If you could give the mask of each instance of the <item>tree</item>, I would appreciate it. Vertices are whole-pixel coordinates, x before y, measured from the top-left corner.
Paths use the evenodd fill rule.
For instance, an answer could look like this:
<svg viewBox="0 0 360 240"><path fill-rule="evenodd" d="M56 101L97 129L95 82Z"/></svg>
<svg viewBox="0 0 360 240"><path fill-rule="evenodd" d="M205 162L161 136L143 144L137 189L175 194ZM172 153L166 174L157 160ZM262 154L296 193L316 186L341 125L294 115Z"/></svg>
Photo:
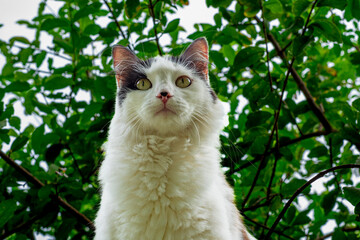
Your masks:
<svg viewBox="0 0 360 240"><path fill-rule="evenodd" d="M219 10L214 16L215 25L196 23L196 32L187 35L188 40L205 36L210 44L210 82L221 100L229 104L228 123L221 137L223 162L229 183L234 186L237 206L250 230L258 239L358 239L360 235L360 186L359 181L360 119L359 79L360 71L359 25L360 15L360 0L237 0L206 0L206 4ZM116 86L111 66L110 50L113 44L127 45L143 58L165 54L179 55L189 41L179 38L179 33L185 31L179 18L168 22L168 15L189 4L187 0L108 0L60 0L63 4L56 14L45 14L46 0L39 4L38 15L31 21L17 21L37 33L33 42L21 36L12 37L8 42L0 41L1 54L7 58L1 72L0 137L2 146L0 169L0 238L19 239L34 239L34 232L53 236L57 239L90 239L94 228L92 224L99 201L99 187L96 179L97 171L103 158L102 145L106 139L108 124L112 117ZM38 119L39 123L29 123L23 130L20 118L14 114L14 103L21 103L26 114ZM42 32L52 36L52 46L46 49L41 48ZM320 179L324 182L324 190L320 193L310 190L310 184ZM330 219L335 220L335 230L324 235L321 229ZM171 37L169 44L163 47L158 40L165 36ZM81 92L89 94L89 101L78 99ZM99 21L102 17L109 20L106 27L101 27ZM60 67L54 64L59 57L67 62ZM95 44L104 47L102 51L94 53Z"/></svg>

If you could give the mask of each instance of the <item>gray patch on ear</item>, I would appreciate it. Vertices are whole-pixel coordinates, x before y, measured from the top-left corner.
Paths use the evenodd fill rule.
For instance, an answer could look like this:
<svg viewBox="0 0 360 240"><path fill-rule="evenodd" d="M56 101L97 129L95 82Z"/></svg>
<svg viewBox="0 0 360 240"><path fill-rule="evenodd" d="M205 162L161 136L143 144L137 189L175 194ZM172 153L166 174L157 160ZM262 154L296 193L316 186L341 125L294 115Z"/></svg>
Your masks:
<svg viewBox="0 0 360 240"><path fill-rule="evenodd" d="M134 65L130 65L125 69L121 72L124 78L122 81L122 84L118 92L118 102L120 106L121 106L126 97L128 92L134 91L138 91L136 84L138 80L143 78L147 78L148 77L144 73L139 71L139 69L146 68L150 68L153 61L153 59L152 58L145 60L141 60L139 59Z"/></svg>

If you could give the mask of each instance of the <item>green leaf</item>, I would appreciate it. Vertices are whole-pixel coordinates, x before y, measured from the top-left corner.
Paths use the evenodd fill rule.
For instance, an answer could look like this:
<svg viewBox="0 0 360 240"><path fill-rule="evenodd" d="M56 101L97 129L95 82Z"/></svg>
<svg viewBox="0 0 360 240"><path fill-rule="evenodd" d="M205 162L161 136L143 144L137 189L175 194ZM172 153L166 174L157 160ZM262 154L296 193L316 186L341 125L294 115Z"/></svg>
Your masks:
<svg viewBox="0 0 360 240"><path fill-rule="evenodd" d="M53 40L54 44L55 44L64 49L65 52L69 53L73 53L73 48L72 44L69 41L56 37L55 36Z"/></svg>
<svg viewBox="0 0 360 240"><path fill-rule="evenodd" d="M293 43L293 55L296 56L300 55L304 50L313 40L313 38L309 36L300 36L296 37Z"/></svg>
<svg viewBox="0 0 360 240"><path fill-rule="evenodd" d="M45 159L49 162L54 162L54 160L58 157L61 152L61 151L64 147L64 145L62 144L57 143L50 146L46 151L45 155Z"/></svg>
<svg viewBox="0 0 360 240"><path fill-rule="evenodd" d="M178 28L180 21L180 19L175 19L173 20L167 24L167 25L164 31L162 32L166 33L169 33L174 31Z"/></svg>
<svg viewBox="0 0 360 240"><path fill-rule="evenodd" d="M139 8L140 10L140 4L139 0L126 0L125 5L125 12L128 18L134 18L138 13Z"/></svg>
<svg viewBox="0 0 360 240"><path fill-rule="evenodd" d="M225 60L223 55L217 51L210 51L209 55L212 60L215 64L218 69L221 69L226 67L227 66L227 62Z"/></svg>
<svg viewBox="0 0 360 240"><path fill-rule="evenodd" d="M357 110L360 111L360 98L358 98L352 102L352 106Z"/></svg>
<svg viewBox="0 0 360 240"><path fill-rule="evenodd" d="M46 145L46 142L44 142L44 135L45 129L44 124L36 128L31 137L31 143L32 147L35 152L35 153L40 154L44 152L44 149Z"/></svg>
<svg viewBox="0 0 360 240"><path fill-rule="evenodd" d="M328 150L325 146L318 146L316 147L311 150L309 155L307 156L310 158L317 158L323 156L329 155Z"/></svg>
<svg viewBox="0 0 360 240"><path fill-rule="evenodd" d="M232 66L235 58L235 52L233 48L229 45L224 45L223 47L224 55L227 59L228 58L230 66L231 64Z"/></svg>
<svg viewBox="0 0 360 240"><path fill-rule="evenodd" d="M349 4L350 6L351 11L353 18L355 18L359 20L360 20L360 0L350 0L351 3Z"/></svg>
<svg viewBox="0 0 360 240"><path fill-rule="evenodd" d="M336 228L334 231L332 238L332 240L343 240L348 239L344 232L341 228Z"/></svg>
<svg viewBox="0 0 360 240"><path fill-rule="evenodd" d="M250 113L247 118L246 127L249 128L261 125L265 123L266 123L267 120L272 117L272 114L268 112L264 111L255 111L257 112Z"/></svg>
<svg viewBox="0 0 360 240"><path fill-rule="evenodd" d="M96 13L99 12L101 5L99 2L96 2L92 4L82 8L76 12L74 16L73 21L77 21L82 18L87 17Z"/></svg>
<svg viewBox="0 0 360 240"><path fill-rule="evenodd" d="M67 20L63 18L47 18L41 25L41 29L47 31L49 31L55 28L67 29L67 31L70 27L70 25L68 21L69 20Z"/></svg>
<svg viewBox="0 0 360 240"><path fill-rule="evenodd" d="M101 27L96 24L91 24L87 26L84 30L84 34L89 35L97 35L99 32L101 28Z"/></svg>
<svg viewBox="0 0 360 240"><path fill-rule="evenodd" d="M29 139L29 138L22 135L21 135L17 137L14 141L11 146L11 150L14 152L20 149L24 146L25 146Z"/></svg>
<svg viewBox="0 0 360 240"><path fill-rule="evenodd" d="M307 182L306 180L302 179L293 178L289 183L285 184L284 185L281 191L281 192L284 196L288 197L292 195L303 185ZM310 187L312 186L310 186L302 192L306 194L310 192Z"/></svg>
<svg viewBox="0 0 360 240"><path fill-rule="evenodd" d="M1 141L2 141L7 144L11 143L10 142L9 130L7 129L0 129L0 137Z"/></svg>
<svg viewBox="0 0 360 240"><path fill-rule="evenodd" d="M21 125L21 121L19 117L13 116L9 119L9 122L10 126L11 126L17 129L18 130L20 130Z"/></svg>
<svg viewBox="0 0 360 240"><path fill-rule="evenodd" d="M285 221L289 224L291 224L294 220L296 212L296 207L292 206L290 206L286 212L285 215Z"/></svg>
<svg viewBox="0 0 360 240"><path fill-rule="evenodd" d="M60 75L54 75L50 77L45 81L44 88L47 90L54 90L61 89L65 88L74 84L73 80L70 78L66 78Z"/></svg>
<svg viewBox="0 0 360 240"><path fill-rule="evenodd" d="M337 197L339 194L339 192L335 190L330 192L326 194L325 194L322 200L321 205L323 208L326 216L327 215L330 213L334 206L336 202Z"/></svg>
<svg viewBox="0 0 360 240"><path fill-rule="evenodd" d="M15 71L15 68L14 68L12 63L11 62L7 62L2 69L2 73L1 75L5 77L8 77L13 75Z"/></svg>
<svg viewBox="0 0 360 240"><path fill-rule="evenodd" d="M292 11L295 15L296 16L300 16L308 7L311 3L313 1L305 0L297 0L293 3L292 7Z"/></svg>
<svg viewBox="0 0 360 240"><path fill-rule="evenodd" d="M40 67L44 60L46 56L46 52L45 51L41 51L38 55L37 54L35 58L36 66L39 68Z"/></svg>
<svg viewBox="0 0 360 240"><path fill-rule="evenodd" d="M243 68L248 67L259 62L262 58L264 54L264 50L263 48L255 47L248 47L239 51L236 56L234 61L234 65L239 69Z"/></svg>
<svg viewBox="0 0 360 240"><path fill-rule="evenodd" d="M359 65L360 63L360 52L352 52L354 53L350 53L350 59L351 63L355 65Z"/></svg>
<svg viewBox="0 0 360 240"><path fill-rule="evenodd" d="M38 196L40 200L50 200L49 197L50 196L52 192L51 190L51 186L47 185L43 187L38 191Z"/></svg>
<svg viewBox="0 0 360 240"><path fill-rule="evenodd" d="M9 200L5 200L1 201L0 206L0 228L1 228L13 217L15 212L17 208L16 201L13 199L7 199Z"/></svg>
<svg viewBox="0 0 360 240"><path fill-rule="evenodd" d="M155 43L151 41L146 41L148 42L139 43L135 48L135 50L140 51L138 52L153 53L157 51L157 47L156 43Z"/></svg>
<svg viewBox="0 0 360 240"><path fill-rule="evenodd" d="M360 202L357 204L356 205L354 211L355 215L358 215L356 217L356 221L360 221Z"/></svg>
<svg viewBox="0 0 360 240"><path fill-rule="evenodd" d="M12 46L14 43L15 42L20 42L26 44L30 44L29 40L27 38L20 36L15 36L17 37L13 37L9 40L9 44Z"/></svg>
<svg viewBox="0 0 360 240"><path fill-rule="evenodd" d="M233 0L206 0L207 7L208 6L212 6L216 8L219 7L223 7L225 8L229 6L232 1Z"/></svg>
<svg viewBox="0 0 360 240"><path fill-rule="evenodd" d="M304 211L302 212L301 212L297 215L292 223L293 226L298 225L302 225L307 224L311 222L311 219L307 216L308 212L309 211Z"/></svg>
<svg viewBox="0 0 360 240"><path fill-rule="evenodd" d="M360 201L360 188L350 187L344 187L343 189L345 197L352 205L356 206Z"/></svg>
<svg viewBox="0 0 360 240"><path fill-rule="evenodd" d="M318 19L309 25L310 28L310 26L314 27L320 31L328 40L338 42L342 42L342 38L341 33L337 27L334 23L326 19Z"/></svg>
<svg viewBox="0 0 360 240"><path fill-rule="evenodd" d="M269 9L271 12L276 13L281 13L283 12L283 8L282 3L278 0L270 0L265 2L264 1L263 7Z"/></svg>
<svg viewBox="0 0 360 240"><path fill-rule="evenodd" d="M34 50L30 48L25 48L20 51L18 57L19 55L19 59L22 63L24 66L28 61L29 57L33 52ZM19 73L18 71L17 73Z"/></svg>
<svg viewBox="0 0 360 240"><path fill-rule="evenodd" d="M317 7L323 7L323 6L335 8L342 10L344 10L347 5L347 0L319 0L317 4Z"/></svg>
<svg viewBox="0 0 360 240"><path fill-rule="evenodd" d="M28 82L24 82L16 81L18 82L13 82L6 87L5 90L7 92L23 92L29 90L31 88L29 83Z"/></svg>

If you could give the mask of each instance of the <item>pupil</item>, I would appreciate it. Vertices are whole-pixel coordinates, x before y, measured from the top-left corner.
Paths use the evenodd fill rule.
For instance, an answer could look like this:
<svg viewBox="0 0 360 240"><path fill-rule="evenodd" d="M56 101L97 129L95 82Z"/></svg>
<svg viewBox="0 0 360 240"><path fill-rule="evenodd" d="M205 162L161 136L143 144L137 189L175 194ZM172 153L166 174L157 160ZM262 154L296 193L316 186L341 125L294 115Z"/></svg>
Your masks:
<svg viewBox="0 0 360 240"><path fill-rule="evenodd" d="M145 81L143 79L142 84L143 87L145 85Z"/></svg>

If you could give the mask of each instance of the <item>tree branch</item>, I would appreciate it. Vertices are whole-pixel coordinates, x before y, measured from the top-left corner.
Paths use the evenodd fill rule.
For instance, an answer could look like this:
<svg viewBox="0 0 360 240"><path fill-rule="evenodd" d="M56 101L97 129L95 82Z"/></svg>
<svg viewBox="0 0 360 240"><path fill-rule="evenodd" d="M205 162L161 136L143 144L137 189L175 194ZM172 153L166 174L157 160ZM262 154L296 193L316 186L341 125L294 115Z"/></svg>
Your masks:
<svg viewBox="0 0 360 240"><path fill-rule="evenodd" d="M160 56L162 56L163 55L160 47L158 35L156 27L155 18L154 10L154 6L152 2L152 0L149 0L149 8L150 14L152 18L153 23L153 27L155 35L155 38L157 46L158 51Z"/></svg>
<svg viewBox="0 0 360 240"><path fill-rule="evenodd" d="M65 200L58 196L52 195L51 198L57 202L57 203L71 214L81 222L87 226L93 231L95 231L95 227L91 220L88 219L85 215L81 213L71 205L65 201ZM4 152L0 151L0 155L5 161L7 163L21 174L27 179L27 181L31 183L37 187L40 188L45 186L45 184L43 183L24 168L16 163L16 162L4 153Z"/></svg>
<svg viewBox="0 0 360 240"><path fill-rule="evenodd" d="M285 205L281 212L280 213L271 227L265 238L265 240L270 238L271 235L289 207L290 207L292 203L301 192L303 191L310 185L317 180L323 177L328 173L335 171L335 170L353 168L360 168L360 164L345 164L347 165L342 165L330 168L319 173L304 184L299 188L296 191L291 197Z"/></svg>
<svg viewBox="0 0 360 240"><path fill-rule="evenodd" d="M321 110L319 106L315 103L314 99L301 78L293 66L292 68L291 66L290 71L292 75L299 88L303 93L311 109L322 124L326 131L330 132L333 130L330 123L327 119L324 114ZM273 45L275 49L279 56L283 59L285 64L288 64L287 58L283 50L279 44L271 33L268 33L268 38L270 42L272 42ZM261 21L258 17L257 17L255 17L255 19L260 25Z"/></svg>

